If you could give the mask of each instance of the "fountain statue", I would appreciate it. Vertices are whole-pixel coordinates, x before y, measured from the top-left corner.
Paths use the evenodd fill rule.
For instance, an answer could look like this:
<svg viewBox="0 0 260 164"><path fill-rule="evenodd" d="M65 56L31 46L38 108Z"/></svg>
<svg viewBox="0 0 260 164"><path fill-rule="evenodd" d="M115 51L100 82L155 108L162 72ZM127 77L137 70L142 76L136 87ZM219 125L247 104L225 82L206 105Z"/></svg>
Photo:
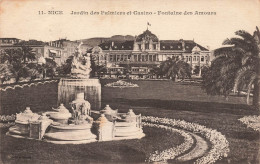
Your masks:
<svg viewBox="0 0 260 164"><path fill-rule="evenodd" d="M85 56L81 55L83 54L80 47L81 47L83 43L81 42L79 46L76 48L75 55L73 58L71 66L71 77L76 78L85 78L89 79L90 73L92 69L90 68L91 66L90 59L90 55L88 54Z"/></svg>
<svg viewBox="0 0 260 164"><path fill-rule="evenodd" d="M92 109L97 110L99 110L101 106L101 85L99 81L99 79L90 78L91 66L90 55L89 53L85 54L82 52L81 47L83 43L81 42L75 51L71 66L71 73L69 77L65 78L61 78L59 83L58 90L58 105L62 103L68 108L70 105L69 103L76 98L76 95L83 92L85 97L83 98L88 100L91 104L92 105Z"/></svg>

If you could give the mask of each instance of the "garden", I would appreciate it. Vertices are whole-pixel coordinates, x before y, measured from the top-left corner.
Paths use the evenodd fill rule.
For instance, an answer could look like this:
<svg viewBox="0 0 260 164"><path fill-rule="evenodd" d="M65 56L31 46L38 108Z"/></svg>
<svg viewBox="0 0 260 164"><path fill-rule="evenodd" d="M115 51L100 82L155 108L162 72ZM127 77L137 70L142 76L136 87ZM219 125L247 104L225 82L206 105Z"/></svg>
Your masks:
<svg viewBox="0 0 260 164"><path fill-rule="evenodd" d="M259 163L258 148L259 150L259 133L239 120L245 116L256 115L259 113L246 104L246 98L239 96L230 96L228 100L222 96L209 96L202 90L200 84L182 83L178 83L171 81L157 81L133 80L128 82L138 85L140 87L118 88L104 86L117 80L101 80L102 88L102 108L108 103L113 109L117 109L121 112L125 112L133 108L136 114L142 114L145 137L139 140L107 141L107 142L76 145L59 145L32 140L14 138L5 135L9 126L13 123L1 123L1 160L5 163L48 163L54 161L57 163L137 163L163 161L167 161L173 163L243 163ZM196 148L200 142L199 138L205 141L206 145L205 149L201 154L184 156ZM42 94L46 94L51 91L56 90L56 84L51 85L49 84L40 85L39 88ZM50 101L47 99L41 99L44 101ZM8 120L14 120L10 116ZM31 93L28 89L26 92ZM46 86L46 90L42 89ZM51 96L55 96L54 92ZM202 143L199 147L203 147Z"/></svg>

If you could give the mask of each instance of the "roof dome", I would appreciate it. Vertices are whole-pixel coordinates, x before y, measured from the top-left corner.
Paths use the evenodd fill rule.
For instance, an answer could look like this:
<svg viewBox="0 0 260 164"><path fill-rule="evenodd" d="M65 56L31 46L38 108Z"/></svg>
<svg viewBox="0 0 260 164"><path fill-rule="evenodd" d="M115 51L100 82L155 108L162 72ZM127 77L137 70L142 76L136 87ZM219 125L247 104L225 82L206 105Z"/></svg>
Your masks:
<svg viewBox="0 0 260 164"><path fill-rule="evenodd" d="M138 42L143 40L143 39L147 40L151 40L150 39L155 42L159 41L158 40L157 36L152 33L152 32L147 29L146 31L145 31L141 34L137 36L136 41Z"/></svg>
<svg viewBox="0 0 260 164"><path fill-rule="evenodd" d="M196 45L192 50L192 52L200 52L202 50Z"/></svg>

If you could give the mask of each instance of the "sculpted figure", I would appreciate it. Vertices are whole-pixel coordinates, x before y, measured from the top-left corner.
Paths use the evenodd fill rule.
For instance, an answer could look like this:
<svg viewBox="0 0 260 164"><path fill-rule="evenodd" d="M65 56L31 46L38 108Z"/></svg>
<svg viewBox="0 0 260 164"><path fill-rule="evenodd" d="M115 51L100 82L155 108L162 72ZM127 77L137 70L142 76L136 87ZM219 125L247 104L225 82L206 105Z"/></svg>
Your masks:
<svg viewBox="0 0 260 164"><path fill-rule="evenodd" d="M73 58L71 66L71 73L72 77L77 78L89 78L89 77L91 70L90 65L91 67L90 58L88 54L87 57L83 56L82 53L81 48L80 48L83 43L81 42L79 46L76 48L75 55Z"/></svg>

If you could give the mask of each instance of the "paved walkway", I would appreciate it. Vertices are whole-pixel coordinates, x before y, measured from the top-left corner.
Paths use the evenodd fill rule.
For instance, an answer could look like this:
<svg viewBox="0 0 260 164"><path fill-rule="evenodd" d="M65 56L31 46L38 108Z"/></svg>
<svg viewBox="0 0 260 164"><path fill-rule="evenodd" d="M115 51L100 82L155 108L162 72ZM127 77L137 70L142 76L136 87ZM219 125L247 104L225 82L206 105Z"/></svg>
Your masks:
<svg viewBox="0 0 260 164"><path fill-rule="evenodd" d="M190 135L191 135L195 138L196 142L196 144L194 148L189 152L175 159L178 161L189 161L200 157L204 155L207 151L209 147L208 146L207 142L201 137L193 133L190 133Z"/></svg>

